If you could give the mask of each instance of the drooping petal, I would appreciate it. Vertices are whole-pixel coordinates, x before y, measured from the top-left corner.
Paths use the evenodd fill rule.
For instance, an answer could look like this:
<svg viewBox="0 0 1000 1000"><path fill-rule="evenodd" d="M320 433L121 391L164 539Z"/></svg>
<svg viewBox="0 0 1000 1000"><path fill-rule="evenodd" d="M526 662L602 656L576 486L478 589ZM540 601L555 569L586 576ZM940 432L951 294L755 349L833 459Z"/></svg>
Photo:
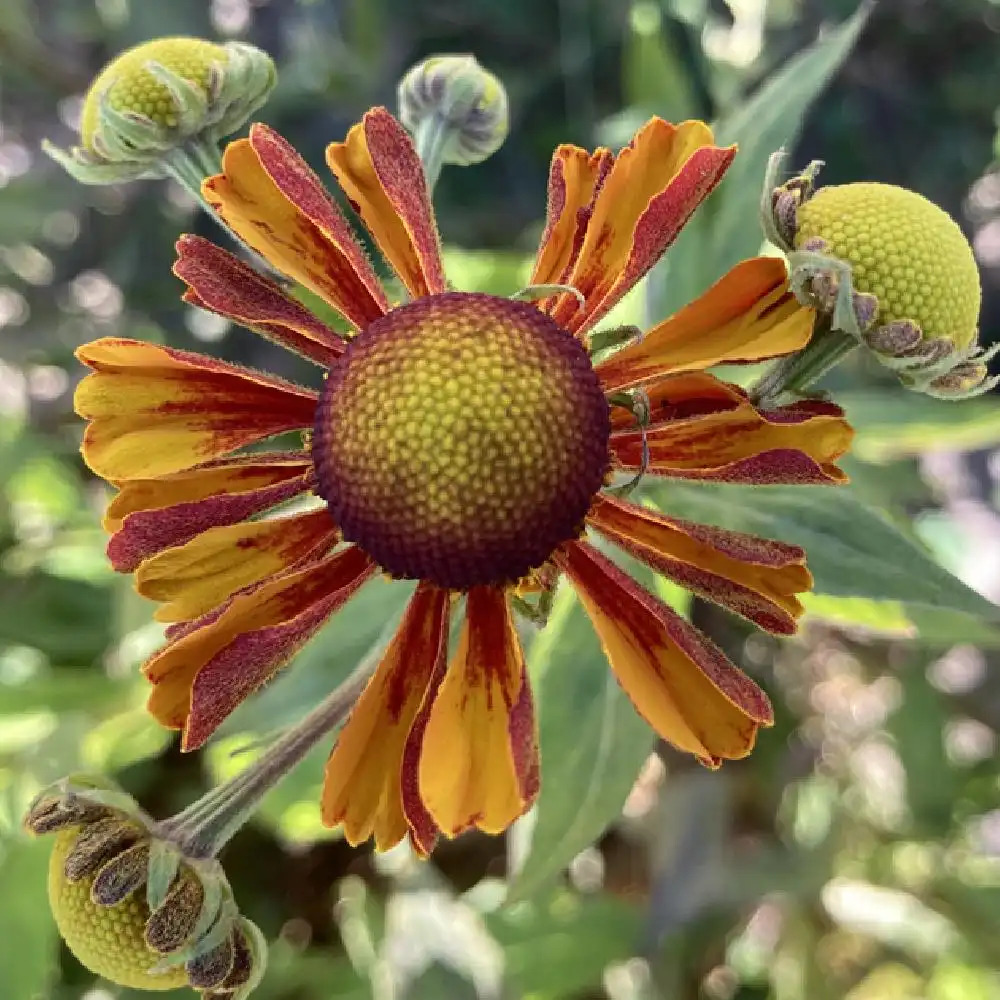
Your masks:
<svg viewBox="0 0 1000 1000"><path fill-rule="evenodd" d="M799 304L788 288L786 267L782 259L759 257L740 262L701 296L648 332L639 342L624 348L596 366L602 385L609 392L652 382L674 372L701 370L720 364L757 361L793 352L804 347L811 337L815 312Z"/></svg>
<svg viewBox="0 0 1000 1000"><path fill-rule="evenodd" d="M546 224L540 240L530 284L565 283L579 255L595 198L614 161L614 156L607 148L600 148L592 154L581 148L569 144L558 146L552 158L549 175Z"/></svg>
<svg viewBox="0 0 1000 1000"><path fill-rule="evenodd" d="M191 620L221 604L236 591L278 574L303 560L328 551L336 541L337 531L327 509L323 507L300 514L210 528L185 543L162 551L142 563L136 571L135 584L140 595L165 604L154 613L157 620L167 622Z"/></svg>
<svg viewBox="0 0 1000 1000"><path fill-rule="evenodd" d="M332 143L327 150L327 163L382 252L411 294L416 297L440 293L446 290L438 232L421 161L407 132L386 109L379 107L366 112L362 121L349 131L345 141Z"/></svg>
<svg viewBox="0 0 1000 1000"><path fill-rule="evenodd" d="M139 511L167 508L177 504L194 502L210 497L244 492L304 477L312 465L311 456L305 452L274 452L249 454L210 462L196 467L153 479L136 479L115 483L121 488L105 510L103 528L110 533L119 532L126 517Z"/></svg>
<svg viewBox="0 0 1000 1000"><path fill-rule="evenodd" d="M529 808L538 791L537 736L530 688L523 655L504 591L493 587L474 587L466 597L466 616L457 651L434 697L422 737L419 762L419 794L427 810L443 833L453 837L473 826L490 833L500 833Z"/></svg>
<svg viewBox="0 0 1000 1000"><path fill-rule="evenodd" d="M759 727L773 724L773 715L767 696L706 637L642 587L609 560L586 543L570 542L557 552L555 560L568 577L590 617L617 679L640 713L660 736L710 766L718 766L724 760L744 757L752 750Z"/></svg>
<svg viewBox="0 0 1000 1000"><path fill-rule="evenodd" d="M799 547L666 516L606 495L598 497L588 516L588 523L639 560L700 596L724 606L769 631L788 635L796 630L796 620L805 610L795 595L809 590L813 580L805 565L805 553Z"/></svg>
<svg viewBox="0 0 1000 1000"><path fill-rule="evenodd" d="M387 850L402 840L409 830L402 801L403 757L407 740L436 670L443 670L447 655L449 592L422 582L411 599L402 622L376 670L342 730L327 762L322 797L323 822L331 827L342 823L346 840L354 846L374 835L377 850Z"/></svg>
<svg viewBox="0 0 1000 1000"><path fill-rule="evenodd" d="M229 227L276 268L309 288L360 329L386 312L389 305L376 275L339 208L308 165L286 141L265 125L255 122L248 138L229 143L223 157L223 173L204 180L203 195Z"/></svg>
<svg viewBox="0 0 1000 1000"><path fill-rule="evenodd" d="M125 516L120 527L108 541L107 556L117 572L132 572L144 561L164 550L183 545L203 532L225 525L232 525L296 497L310 488L312 481L308 474L244 491L222 493L195 500L147 510L140 510Z"/></svg>
<svg viewBox="0 0 1000 1000"><path fill-rule="evenodd" d="M82 449L84 460L100 476L112 480L156 477L190 467L283 432L312 427L317 394L280 379L191 352L124 338L104 338L78 348L77 357L95 371L79 382L74 401L77 414L91 422L85 431Z"/></svg>
<svg viewBox="0 0 1000 1000"><path fill-rule="evenodd" d="M708 372L691 372L674 375L670 375L644 388L649 410L648 424L653 426L736 409L748 399L746 393L737 386L723 382ZM628 408L614 405L611 410L612 431L634 431L637 425L635 414Z"/></svg>
<svg viewBox="0 0 1000 1000"><path fill-rule="evenodd" d="M721 178L735 154L735 146L725 149L714 146L711 130L702 122L686 122L676 126L655 117L639 130L628 147L619 152L594 201L578 255L564 282L576 288L586 299L582 309L573 297L564 294L548 306L554 318L569 330L582 333L591 328L650 270L677 236L688 219Z"/></svg>
<svg viewBox="0 0 1000 1000"><path fill-rule="evenodd" d="M238 593L224 605L195 622L191 628L176 631L174 640L147 661L142 670L154 685L148 704L149 712L166 727L184 729L183 749L196 750L237 706L271 678L320 627L340 607L376 572L376 564L359 548L352 546L308 563Z"/></svg>
<svg viewBox="0 0 1000 1000"><path fill-rule="evenodd" d="M279 286L231 254L207 240L193 235L184 235L176 243L178 258L173 267L174 274L189 286L183 297L186 302L221 315L310 360L327 367L345 350L346 342L299 303L284 293Z"/></svg>
<svg viewBox="0 0 1000 1000"><path fill-rule="evenodd" d="M665 419L651 425L646 432L650 473L680 478L713 481L758 483L763 485L844 483L846 476L834 463L847 451L854 433L838 408L826 403L821 409L797 405L765 411L757 410L742 394L735 406L682 419ZM622 469L638 469L642 460L642 432L634 429L613 431L609 444L616 463Z"/></svg>

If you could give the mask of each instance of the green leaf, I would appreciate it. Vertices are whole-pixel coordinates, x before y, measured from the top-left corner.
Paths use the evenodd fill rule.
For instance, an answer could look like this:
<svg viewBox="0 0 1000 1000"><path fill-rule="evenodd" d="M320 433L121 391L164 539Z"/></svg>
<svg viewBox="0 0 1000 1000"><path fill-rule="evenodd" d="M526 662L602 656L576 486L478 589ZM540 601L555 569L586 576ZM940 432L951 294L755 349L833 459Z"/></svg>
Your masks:
<svg viewBox="0 0 1000 1000"><path fill-rule="evenodd" d="M1000 644L1000 628L994 627L974 616L962 612L922 605L907 605L895 600L878 600L860 597L837 597L823 594L811 593L801 597L807 615L847 628L857 628L869 633L918 641L923 647L946 647L959 643L968 643L987 648L997 648Z"/></svg>
<svg viewBox="0 0 1000 1000"><path fill-rule="evenodd" d="M742 259L757 254L763 240L758 218L759 199L768 158L777 148L791 147L813 102L826 87L852 49L872 7L865 2L853 16L783 64L747 101L721 117L715 126L716 141L721 145L737 143L740 150L726 176L708 202L693 217L668 255L667 280L661 300L657 302L656 318L670 314L691 300Z"/></svg>
<svg viewBox="0 0 1000 1000"><path fill-rule="evenodd" d="M0 996L7 1000L32 1000L47 995L47 985L55 977L58 938L56 928L45 899L45 892L50 844L45 838L33 839L11 837L0 844L0 930L3 959L0 963Z"/></svg>
<svg viewBox="0 0 1000 1000"><path fill-rule="evenodd" d="M892 737L906 774L907 800L918 832L926 836L944 836L950 828L955 804L955 773L946 753L944 732L948 717L945 699L931 685L920 662L916 660L896 674L902 685L903 701L889 719L886 728Z"/></svg>
<svg viewBox="0 0 1000 1000"><path fill-rule="evenodd" d="M677 122L698 116L699 104L690 65L686 63L674 32L665 29L663 13L658 4L649 0L643 0L632 5L623 57L624 82L623 88L630 105L637 105L645 113L657 114L667 120Z"/></svg>
<svg viewBox="0 0 1000 1000"><path fill-rule="evenodd" d="M921 605L912 605L906 612L923 644L932 647L949 647L955 644L965 643L991 649L1000 648L1000 627L995 627L975 616L952 610Z"/></svg>
<svg viewBox="0 0 1000 1000"><path fill-rule="evenodd" d="M891 524L883 515L858 501L847 488L813 487L748 487L744 486L670 483L651 488L660 509L694 520L798 544L806 551L817 594L899 601L907 606L918 605L947 609L998 621L1000 610L937 564L926 551Z"/></svg>
<svg viewBox="0 0 1000 1000"><path fill-rule="evenodd" d="M620 812L637 775L652 746L653 735L617 683L586 614L571 587L564 585L557 593L549 623L533 640L528 655L538 709L543 778L542 790L535 812L521 829L531 828L529 844L516 862L507 900L526 899L557 876L579 852L590 845Z"/></svg>
<svg viewBox="0 0 1000 1000"><path fill-rule="evenodd" d="M807 614L841 626L861 628L866 631L889 636L904 637L912 635L915 630L912 621L900 601L881 601L859 597L838 597L821 594L811 593L802 596L802 601Z"/></svg>
<svg viewBox="0 0 1000 1000"><path fill-rule="evenodd" d="M0 643L29 646L40 650L54 661L88 663L96 659L111 642L110 611L113 590L111 586L100 586L39 572L17 578L9 577L0 580Z"/></svg>
<svg viewBox="0 0 1000 1000"><path fill-rule="evenodd" d="M895 458L920 455L934 449L966 450L1000 446L1000 409L992 398L967 399L959 405L910 392L882 392L875 390L848 390L837 393L837 401L858 433L851 449L855 455L867 461L880 462Z"/></svg>
<svg viewBox="0 0 1000 1000"><path fill-rule="evenodd" d="M638 909L610 896L580 896L565 890L556 890L537 899L506 907L487 917L487 927L504 950L505 970L513 995L548 1000L572 996L599 985L604 971L609 964L626 959L635 952L641 931L641 915Z"/></svg>

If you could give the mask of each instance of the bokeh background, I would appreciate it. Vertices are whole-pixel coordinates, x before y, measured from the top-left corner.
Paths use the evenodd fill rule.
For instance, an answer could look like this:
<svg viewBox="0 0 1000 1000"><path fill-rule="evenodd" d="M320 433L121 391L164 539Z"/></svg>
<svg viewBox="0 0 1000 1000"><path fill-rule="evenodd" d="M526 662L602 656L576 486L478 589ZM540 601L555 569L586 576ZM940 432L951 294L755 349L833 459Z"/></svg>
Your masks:
<svg viewBox="0 0 1000 1000"><path fill-rule="evenodd" d="M48 845L19 835L18 817L38 786L76 769L110 772L156 816L172 813L249 760L261 740L305 711L370 649L401 604L376 586L304 651L293 670L233 717L207 753L187 757L145 715L137 665L161 638L148 605L106 567L99 516L108 492L81 464L71 393L81 373L71 353L81 342L107 334L153 339L304 377L291 360L248 333L182 306L171 270L173 240L184 230L217 236L184 193L167 182L100 188L77 186L38 150L43 137L68 146L87 82L116 51L154 36L177 33L250 40L275 56L281 83L261 114L319 166L324 148L374 103L394 104L395 80L419 57L441 51L472 52L508 86L513 131L500 152L480 168L446 171L435 195L455 286L510 294L522 284L542 223L547 160L557 142L622 144L644 116L703 117L744 148L734 172L621 316L659 319L761 244L754 212L767 153L786 143L796 164L823 158L826 184L868 178L912 186L953 213L974 242L984 276L983 341L1000 338L1000 179L993 162L1000 75L1000 5L994 0L880 0L866 24L855 0L2 0L0 29L0 1000L108 1000L133 994L93 979L59 944L43 891ZM954 406L908 396L861 358L839 369L828 385L859 429L850 490L725 492L663 486L665 502L684 512L808 544L819 584L801 637L779 644L707 605L681 606L773 695L779 720L750 759L711 774L654 742L611 685L576 610L560 604L552 629L531 645L542 711L545 790L538 815L502 839L468 836L442 847L429 865L349 847L320 826L317 801L323 754L306 761L227 848L223 859L241 905L274 944L260 1000L532 998L587 1000L989 1000L1000 996L1000 677L991 602L1000 600L1000 409L994 396Z"/></svg>

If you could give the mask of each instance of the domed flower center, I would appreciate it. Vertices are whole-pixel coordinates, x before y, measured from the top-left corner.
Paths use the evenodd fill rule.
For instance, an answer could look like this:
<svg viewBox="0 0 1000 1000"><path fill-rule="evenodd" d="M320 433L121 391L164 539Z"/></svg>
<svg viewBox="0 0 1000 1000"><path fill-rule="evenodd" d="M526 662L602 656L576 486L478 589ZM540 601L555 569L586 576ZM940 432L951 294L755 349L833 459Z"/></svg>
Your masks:
<svg viewBox="0 0 1000 1000"><path fill-rule="evenodd" d="M581 343L531 304L481 294L449 293L419 299L394 310L362 331L330 370L318 408L313 445L320 490L345 538L360 545L392 576L424 579L451 589L513 582L544 563L559 544L575 537L608 468L609 411L599 382Z"/></svg>

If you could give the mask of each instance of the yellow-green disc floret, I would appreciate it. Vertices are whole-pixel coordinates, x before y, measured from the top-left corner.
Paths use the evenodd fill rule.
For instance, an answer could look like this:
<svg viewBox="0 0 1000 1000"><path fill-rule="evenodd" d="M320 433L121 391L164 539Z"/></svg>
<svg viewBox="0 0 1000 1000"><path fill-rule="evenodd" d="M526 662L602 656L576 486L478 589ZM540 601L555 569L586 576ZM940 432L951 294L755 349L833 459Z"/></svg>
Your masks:
<svg viewBox="0 0 1000 1000"><path fill-rule="evenodd" d="M795 248L800 250L807 241L819 239L826 242L821 252L850 263L854 290L875 295L879 305L877 324L882 325L909 319L919 326L925 339L946 338L961 351L975 342L981 298L979 275L973 252L962 231L948 214L921 195L899 187L877 183L856 183L822 188L797 208Z"/></svg>
<svg viewBox="0 0 1000 1000"><path fill-rule="evenodd" d="M187 37L172 37L146 42L124 52L107 65L94 81L86 95L81 116L80 130L81 142L85 148L92 149L98 125L101 100L106 93L109 104L116 111L140 114L164 127L177 126L178 118L175 102L166 86L152 75L146 67L149 62L158 63L168 70L208 91L212 64L226 66L228 55L224 46L200 39Z"/></svg>
<svg viewBox="0 0 1000 1000"><path fill-rule="evenodd" d="M144 929L149 916L144 890L140 889L115 906L101 906L92 901L90 895L93 875L71 882L65 877L64 864L80 833L80 827L71 827L58 833L55 839L48 873L48 891L51 909L62 937L77 959L88 969L117 984L137 989L163 991L187 985L188 979L183 964L162 973L152 974L149 970L163 958L148 947L144 938Z"/></svg>

